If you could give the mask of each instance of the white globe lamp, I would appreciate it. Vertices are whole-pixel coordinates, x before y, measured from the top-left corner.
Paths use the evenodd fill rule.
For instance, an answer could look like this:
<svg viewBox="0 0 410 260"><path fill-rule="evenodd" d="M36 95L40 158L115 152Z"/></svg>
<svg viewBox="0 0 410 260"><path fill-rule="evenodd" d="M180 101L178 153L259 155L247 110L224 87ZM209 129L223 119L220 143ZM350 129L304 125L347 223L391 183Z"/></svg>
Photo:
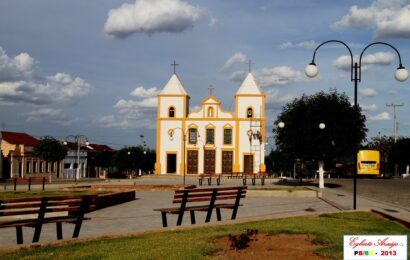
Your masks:
<svg viewBox="0 0 410 260"><path fill-rule="evenodd" d="M326 125L325 127L325 123L320 123L319 126L319 128L323 130L324 128L325 130Z"/></svg>
<svg viewBox="0 0 410 260"><path fill-rule="evenodd" d="M285 127L285 123L283 122L279 122L278 125L279 128L284 128Z"/></svg>
<svg viewBox="0 0 410 260"><path fill-rule="evenodd" d="M397 81L403 82L407 80L409 75L408 71L403 67L401 66L396 70L395 75L395 77Z"/></svg>
<svg viewBox="0 0 410 260"><path fill-rule="evenodd" d="M317 76L318 72L317 66L313 63L310 63L310 64L306 66L305 71L305 75L310 78L313 78Z"/></svg>

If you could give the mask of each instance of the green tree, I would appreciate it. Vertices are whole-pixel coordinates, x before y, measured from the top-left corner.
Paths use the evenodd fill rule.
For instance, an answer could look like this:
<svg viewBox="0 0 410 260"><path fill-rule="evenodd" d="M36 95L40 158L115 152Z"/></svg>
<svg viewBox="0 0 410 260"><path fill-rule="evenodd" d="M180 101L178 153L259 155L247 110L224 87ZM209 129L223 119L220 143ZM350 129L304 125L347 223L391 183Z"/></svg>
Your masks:
<svg viewBox="0 0 410 260"><path fill-rule="evenodd" d="M280 121L285 123L285 127L273 129L278 149L287 154L290 154L294 159L309 160L317 160L320 162L332 160L332 158L348 157L352 158L357 149L365 139L367 130L365 126L366 117L361 113L360 107L356 108L352 107L348 97L344 93L340 94L335 90L331 90L330 93L320 92L310 96L304 95L300 98L292 101L284 106L274 124L278 125ZM318 128L320 123L325 123L325 129Z"/></svg>
<svg viewBox="0 0 410 260"><path fill-rule="evenodd" d="M154 167L155 159L155 151L150 150L145 148L141 146L137 146L131 147L124 148L116 152L113 158L113 165L118 171L124 175L128 175L132 173L136 173L140 170L144 172L153 171Z"/></svg>
<svg viewBox="0 0 410 260"><path fill-rule="evenodd" d="M399 168L400 173L403 173L409 171L406 169L410 164L410 138L399 138L395 144L393 146L391 150L390 156L390 160L391 164L395 165L397 164Z"/></svg>
<svg viewBox="0 0 410 260"><path fill-rule="evenodd" d="M33 152L33 156L45 161L54 163L55 162L59 162L65 158L67 154L67 148L59 142L59 141L52 137L47 136L40 140L38 144L34 147ZM60 163L57 163L57 177L61 177L59 176L60 170Z"/></svg>

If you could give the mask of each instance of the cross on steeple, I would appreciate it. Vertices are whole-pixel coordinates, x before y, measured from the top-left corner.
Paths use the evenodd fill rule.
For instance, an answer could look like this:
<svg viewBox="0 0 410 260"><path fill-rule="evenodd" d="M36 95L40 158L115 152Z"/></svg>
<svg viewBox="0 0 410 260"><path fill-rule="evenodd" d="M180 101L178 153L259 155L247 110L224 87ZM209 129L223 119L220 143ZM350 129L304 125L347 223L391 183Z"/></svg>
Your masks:
<svg viewBox="0 0 410 260"><path fill-rule="evenodd" d="M215 88L211 85L209 85L208 89L210 93L210 96L212 96L212 92Z"/></svg>
<svg viewBox="0 0 410 260"><path fill-rule="evenodd" d="M250 58L248 64L247 62L248 66L249 73L251 73L251 70L252 62Z"/></svg>
<svg viewBox="0 0 410 260"><path fill-rule="evenodd" d="M178 63L177 65L174 59L174 63L170 65L174 67L173 69L173 73L176 74L176 66L180 65Z"/></svg>

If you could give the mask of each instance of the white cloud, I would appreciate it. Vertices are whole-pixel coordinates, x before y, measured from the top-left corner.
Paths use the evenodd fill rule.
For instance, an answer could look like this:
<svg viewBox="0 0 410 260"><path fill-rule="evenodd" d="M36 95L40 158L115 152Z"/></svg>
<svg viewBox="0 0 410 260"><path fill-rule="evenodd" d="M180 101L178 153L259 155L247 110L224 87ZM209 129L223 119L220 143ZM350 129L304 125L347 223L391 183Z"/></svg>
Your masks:
<svg viewBox="0 0 410 260"><path fill-rule="evenodd" d="M27 104L50 104L60 102L66 102L75 101L79 98L90 94L94 87L79 77L72 78L69 74L60 72L50 76L44 76L34 73L33 65L35 61L28 53L22 53L11 59L0 46L0 105L12 105L24 103Z"/></svg>
<svg viewBox="0 0 410 260"><path fill-rule="evenodd" d="M114 116L114 115L103 116L94 120L93 123L99 127L110 128L123 128L121 129L138 128L153 129L155 126L156 111L158 100L156 95L160 92L155 87L147 88L147 89L142 86L138 86L129 94L137 99L120 99L114 106L117 110L118 114Z"/></svg>
<svg viewBox="0 0 410 260"><path fill-rule="evenodd" d="M108 14L108 18L103 29L107 35L116 38L125 38L135 33L145 33L150 35L161 32L180 33L192 27L195 21L196 21L204 14L205 10L198 6L193 6L181 0L136 0L134 4L125 3L120 7L116 9L111 9Z"/></svg>
<svg viewBox="0 0 410 260"><path fill-rule="evenodd" d="M92 124L103 128L118 128L125 129L130 127L131 126L130 122L124 119L119 119L117 118L113 115L109 115L107 116L103 116L99 118L92 120Z"/></svg>
<svg viewBox="0 0 410 260"><path fill-rule="evenodd" d="M246 55L241 52L236 52L238 53L233 54L225 63L221 71L225 71L228 70L234 65L238 63L240 63L244 64L248 59Z"/></svg>
<svg viewBox="0 0 410 260"><path fill-rule="evenodd" d="M287 85L292 83L304 81L306 80L302 73L288 66L277 66L279 67L267 68L256 69L253 73L261 86L263 87Z"/></svg>
<svg viewBox="0 0 410 260"><path fill-rule="evenodd" d="M266 99L266 108L269 109L280 109L287 103L295 99L296 97L295 95L291 94L287 94L283 95L281 94L279 89L275 88L271 88L265 91Z"/></svg>
<svg viewBox="0 0 410 260"><path fill-rule="evenodd" d="M383 121L390 120L390 114L387 112L383 112L374 116L369 116L368 119L372 121Z"/></svg>
<svg viewBox="0 0 410 260"><path fill-rule="evenodd" d="M147 89L146 89L142 86L138 86L140 87L136 87L130 94L131 96L145 98L149 97L153 97L157 95L159 92L159 90L158 90L154 87Z"/></svg>
<svg viewBox="0 0 410 260"><path fill-rule="evenodd" d="M38 109L31 111L27 113L23 113L23 116L25 116L27 122L47 122L52 121L64 126L66 126L72 124L73 122L79 120L77 119L71 119L65 115L63 114L61 109L56 109L47 107L43 107Z"/></svg>
<svg viewBox="0 0 410 260"><path fill-rule="evenodd" d="M373 111L377 109L377 105L375 104L371 104L367 105L365 104L361 104L360 107L361 107L363 111Z"/></svg>
<svg viewBox="0 0 410 260"><path fill-rule="evenodd" d="M310 40L308 41L304 41L297 43L290 42L290 41L283 43L279 46L281 50L282 49L297 48L309 49L313 49L318 46L318 42L317 44L314 40Z"/></svg>
<svg viewBox="0 0 410 260"><path fill-rule="evenodd" d="M31 74L32 70L32 66L34 62L34 60L31 56L26 53L22 53L18 55L13 58L9 57L0 45L0 82L20 80L27 77Z"/></svg>
<svg viewBox="0 0 410 260"><path fill-rule="evenodd" d="M349 12L338 21L332 24L331 28L336 29L345 27L358 28L375 28L375 38L386 38L391 37L406 38L410 38L410 3L406 0L376 0L368 8L361 8L355 5L350 8Z"/></svg>
<svg viewBox="0 0 410 260"><path fill-rule="evenodd" d="M219 24L218 18L217 20L216 18L212 16L211 15L210 20L208 25L211 31L212 31L216 30Z"/></svg>
<svg viewBox="0 0 410 260"><path fill-rule="evenodd" d="M391 64L394 60L395 59L395 55L393 53L389 52L377 52L377 53L366 55L362 57L362 71L368 70L366 65L376 64L377 65L387 65ZM350 71L351 67L351 56L347 55L345 55L337 58L333 63L338 69L340 69ZM359 56L354 56L353 58L353 62L359 62Z"/></svg>
<svg viewBox="0 0 410 260"><path fill-rule="evenodd" d="M377 91L372 88L361 88L363 89L358 89L359 94L366 97L374 97L378 95Z"/></svg>
<svg viewBox="0 0 410 260"><path fill-rule="evenodd" d="M288 85L297 82L301 82L306 81L306 77L301 72L296 70L291 67L287 66L277 66L279 67L266 68L262 68L253 70L252 73L256 79L259 83L261 87L267 87ZM242 71L236 71L231 74L230 77L231 80L237 82L242 82L245 78L248 72Z"/></svg>

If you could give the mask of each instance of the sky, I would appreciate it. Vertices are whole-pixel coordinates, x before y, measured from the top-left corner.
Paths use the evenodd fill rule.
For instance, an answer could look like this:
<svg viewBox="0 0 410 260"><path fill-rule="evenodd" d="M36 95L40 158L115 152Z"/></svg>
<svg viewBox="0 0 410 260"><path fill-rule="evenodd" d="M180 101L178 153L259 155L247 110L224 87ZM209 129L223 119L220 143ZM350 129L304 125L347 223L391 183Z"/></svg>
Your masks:
<svg viewBox="0 0 410 260"><path fill-rule="evenodd" d="M91 143L106 144L116 149L140 144L140 135L144 135L146 144L155 150L157 94L167 83L173 72L172 62L177 62L176 72L190 97L190 109L198 107L202 99L208 96L210 84L214 87L213 95L221 101L223 109L234 111L234 95L248 71L250 59L252 72L266 95L267 132L270 133L277 116L286 103L302 96L333 89L345 94L353 101L353 84L350 80L350 58L348 49L340 44L326 44L317 51L316 58L319 74L314 80L304 76L304 67L311 62L314 48L326 40L341 40L350 47L356 61L365 47L375 41L386 42L396 47L400 53L403 66L410 68L410 0L342 0L338 1L318 0L256 0L252 1L234 0L89 0L1 0L0 5L0 129L7 131L26 132L36 137L53 136L62 140L71 135L86 135ZM393 110L385 104L403 104L397 111L400 136L410 137L410 80L402 83L395 80L393 76L400 62L395 51L384 45L373 45L362 54L362 76L359 88L358 102L367 118L368 138L393 134Z"/></svg>

